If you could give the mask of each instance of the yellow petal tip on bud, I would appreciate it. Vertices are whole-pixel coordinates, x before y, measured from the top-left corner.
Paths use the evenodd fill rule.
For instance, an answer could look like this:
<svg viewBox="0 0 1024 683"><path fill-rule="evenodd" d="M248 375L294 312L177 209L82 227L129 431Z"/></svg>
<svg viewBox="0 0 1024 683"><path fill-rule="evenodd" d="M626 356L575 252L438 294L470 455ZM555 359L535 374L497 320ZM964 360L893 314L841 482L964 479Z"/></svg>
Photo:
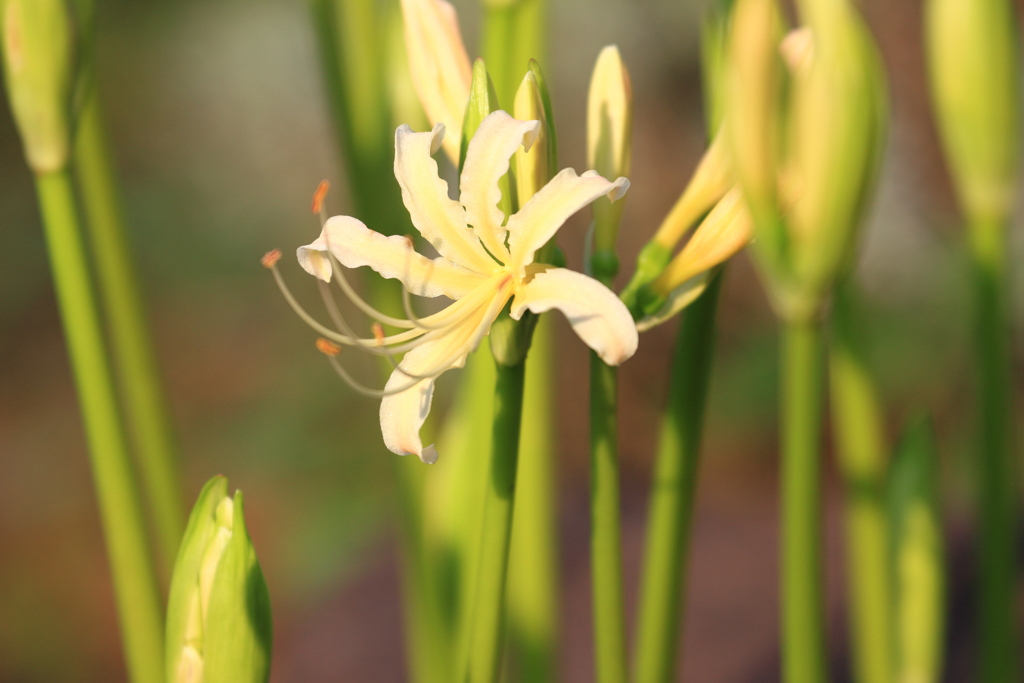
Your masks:
<svg viewBox="0 0 1024 683"><path fill-rule="evenodd" d="M325 338L321 337L317 339L315 344L318 351L329 357L334 357L339 356L342 350L340 346Z"/></svg>
<svg viewBox="0 0 1024 683"><path fill-rule="evenodd" d="M632 90L630 78L617 46L611 45L602 49L596 61L592 75L588 97L587 136L588 167L597 171L606 178L630 175L632 140Z"/></svg>
<svg viewBox="0 0 1024 683"><path fill-rule="evenodd" d="M261 264L264 268L273 269L279 261L282 255L281 251L278 249L273 249L265 254L261 259Z"/></svg>

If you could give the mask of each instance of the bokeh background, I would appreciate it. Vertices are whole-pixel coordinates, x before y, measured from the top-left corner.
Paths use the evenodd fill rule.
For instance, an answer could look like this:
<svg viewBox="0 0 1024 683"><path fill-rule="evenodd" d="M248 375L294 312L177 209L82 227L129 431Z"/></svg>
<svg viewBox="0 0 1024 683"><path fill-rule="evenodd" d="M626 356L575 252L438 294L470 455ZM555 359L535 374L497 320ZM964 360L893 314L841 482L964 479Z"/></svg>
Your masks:
<svg viewBox="0 0 1024 683"><path fill-rule="evenodd" d="M101 0L98 4L98 73L128 218L180 443L189 504L206 478L221 472L246 493L248 522L270 586L275 618L274 681L404 681L389 453L380 445L376 402L356 395L340 383L313 348L314 335L288 309L258 258L271 247L290 252L319 233L308 200L320 178L332 180L331 213L347 212L349 205L307 6L299 0ZM79 416L61 334L31 180L6 105L0 114L0 682L124 681L113 601ZM951 570L949 680L964 680L970 662L970 395L966 271L959 220L930 116L920 37L919 0L866 0L861 5L888 63L893 120L881 187L866 233L858 275L866 297L875 369L886 398L891 437L909 412L922 405L933 411L939 431ZM776 514L776 326L749 259L743 254L730 265L720 308L718 342L698 499L681 679L713 683L777 681ZM689 176L704 146L697 40L703 3L697 0L550 0L551 49L544 66L551 78L563 165L584 168L584 106L590 68L601 46L617 42L632 73L635 96L634 172L620 240L624 275ZM560 319L557 325L558 456L563 632L562 681L592 680L587 549L587 446L585 349ZM646 489L675 324L642 335L640 351L621 371L624 542L628 598L633 605L644 521ZM848 680L842 576L841 494L829 461L826 508L830 646L836 681ZM581 214L559 234L571 266L580 269L587 216ZM456 1L471 54L476 54L478 11L472 0ZM300 292L315 292L307 277L287 258L284 273ZM1024 317L1023 281L1014 279L1014 320ZM1012 263L1019 264L1023 244L1014 230ZM446 375L439 406L455 385Z"/></svg>

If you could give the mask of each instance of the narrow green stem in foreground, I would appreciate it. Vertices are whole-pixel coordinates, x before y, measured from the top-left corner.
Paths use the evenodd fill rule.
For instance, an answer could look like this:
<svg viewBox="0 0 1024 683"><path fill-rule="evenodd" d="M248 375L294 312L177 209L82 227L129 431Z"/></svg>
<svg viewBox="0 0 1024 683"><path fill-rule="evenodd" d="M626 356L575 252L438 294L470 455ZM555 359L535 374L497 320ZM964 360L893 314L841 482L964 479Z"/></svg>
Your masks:
<svg viewBox="0 0 1024 683"><path fill-rule="evenodd" d="M1000 221L976 221L970 228L970 243L974 286L976 375L978 446L976 457L978 472L979 574L978 578L979 618L980 680L986 683L1010 683L1019 680L1015 617L1016 495L1016 475L1011 444L1011 371L1006 266L1005 225Z"/></svg>
<svg viewBox="0 0 1024 683"><path fill-rule="evenodd" d="M109 318L109 328L123 401L136 448L141 479L155 524L162 566L169 571L177 555L184 524L184 518L174 440L152 343L149 335L138 281L127 242L113 169L106 141L97 93L93 90L82 111L76 138L75 168L97 271L103 307Z"/></svg>
<svg viewBox="0 0 1024 683"><path fill-rule="evenodd" d="M701 436L713 355L717 304L722 278L721 273L713 278L705 293L686 310L681 318L671 369L668 400L662 422L649 500L648 525L640 597L634 683L669 683L674 680L682 615L688 553L700 452Z"/></svg>
<svg viewBox="0 0 1024 683"><path fill-rule="evenodd" d="M816 321L788 321L784 326L782 350L781 441L781 591L783 683L824 683L827 677L826 670L822 555L821 547L822 518L820 450L823 359L820 327Z"/></svg>
<svg viewBox="0 0 1024 683"><path fill-rule="evenodd" d="M162 629L157 584L145 532L144 519L118 412L113 380L104 352L102 333L77 219L72 188L66 170L37 176L37 188L56 291L72 368L77 387L112 574L128 668L133 683L161 683L163 676Z"/></svg>
<svg viewBox="0 0 1024 683"><path fill-rule="evenodd" d="M845 488L845 511L847 578L851 622L852 653L856 683L889 683L893 678L895 663L893 655L892 609L894 594L891 584L886 494L887 462L884 434L884 412L867 362L865 344L861 336L864 321L857 311L852 282L837 288L834 306L834 323L829 361L833 428L837 457Z"/></svg>
<svg viewBox="0 0 1024 683"><path fill-rule="evenodd" d="M499 678L504 633L506 584L513 512L525 373L525 359L512 366L496 363L496 383L490 471L484 504L476 594L468 631L468 663L465 681L469 683L496 683Z"/></svg>
<svg viewBox="0 0 1024 683"><path fill-rule="evenodd" d="M516 678L523 683L554 683L557 676L558 605L557 518L555 507L555 476L554 411L552 391L554 373L553 316L541 316L531 342L530 359L526 374L513 532L509 594L509 624L517 665Z"/></svg>
<svg viewBox="0 0 1024 683"><path fill-rule="evenodd" d="M595 352L591 352L590 391L591 471L590 494L592 597L593 606L596 683L624 683L626 679L626 653L621 544L620 498L617 429L617 369L606 365Z"/></svg>
<svg viewBox="0 0 1024 683"><path fill-rule="evenodd" d="M505 6L485 7L483 22L482 55L495 88L500 106L511 111L516 91L528 68L529 59L534 59L544 63L546 28L546 0L518 0Z"/></svg>

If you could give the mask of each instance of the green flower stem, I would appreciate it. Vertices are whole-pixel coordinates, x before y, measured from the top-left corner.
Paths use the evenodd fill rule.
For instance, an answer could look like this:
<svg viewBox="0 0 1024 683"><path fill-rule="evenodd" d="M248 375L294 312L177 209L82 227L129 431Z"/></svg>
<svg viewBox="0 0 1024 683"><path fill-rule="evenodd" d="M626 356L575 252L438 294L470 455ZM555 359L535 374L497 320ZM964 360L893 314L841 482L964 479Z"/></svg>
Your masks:
<svg viewBox="0 0 1024 683"><path fill-rule="evenodd" d="M517 481L517 501L514 514L509 595L509 624L519 667L517 679L526 683L554 683L556 676L558 621L557 515L555 509L555 490L552 383L554 371L552 317L541 315L533 336L525 381L523 415Z"/></svg>
<svg viewBox="0 0 1024 683"><path fill-rule="evenodd" d="M621 544L620 502L617 431L617 369L606 365L595 352L591 352L590 374L591 390L591 471L590 494L592 595L593 607L595 659L598 683L624 683L626 679L626 653Z"/></svg>
<svg viewBox="0 0 1024 683"><path fill-rule="evenodd" d="M969 235L974 285L976 376L979 436L977 459L978 474L979 568L978 588L979 596L981 681L988 683L1008 683L1018 680L1018 654L1015 623L1015 563L1017 502L1015 493L1016 477L1011 444L1011 371L1006 265L1005 224L997 220L976 222L970 226Z"/></svg>
<svg viewBox="0 0 1024 683"><path fill-rule="evenodd" d="M484 502L476 593L466 635L468 640L468 663L465 680L469 683L495 683L499 680L505 620L506 584L513 514L525 374L525 359L513 365L496 364L496 381L490 469Z"/></svg>
<svg viewBox="0 0 1024 683"><path fill-rule="evenodd" d="M72 187L66 170L36 176L36 183L56 291L72 368L77 386L117 602L128 669L133 683L161 683L163 678L162 629L157 583L146 537L144 519L118 411L113 381L104 352L102 333L79 230Z"/></svg>
<svg viewBox="0 0 1024 683"><path fill-rule="evenodd" d="M714 345L717 302L723 275L718 273L703 294L682 315L672 363L668 401L662 422L649 501L648 524L640 598L634 681L638 683L669 683L674 680L681 623L688 551L700 454L700 444Z"/></svg>
<svg viewBox="0 0 1024 683"><path fill-rule="evenodd" d="M813 320L792 320L784 324L782 349L781 444L781 491L782 505L781 536L782 644L783 682L788 683L824 683L826 679L825 635L821 538L822 513L820 471L820 455L823 358L820 324Z"/></svg>
<svg viewBox="0 0 1024 683"><path fill-rule="evenodd" d="M502 6L493 6L485 0L484 6L482 49L483 57L495 88L500 106L511 111L516 91L527 70L530 58L543 63L546 32L546 13L545 0L515 0Z"/></svg>
<svg viewBox="0 0 1024 683"><path fill-rule="evenodd" d="M887 469L883 411L865 356L865 345L859 335L863 323L857 312L852 283L847 283L836 289L833 332L829 358L832 416L838 462L844 481L847 573L852 622L851 632L855 679L859 683L890 683L894 671L893 642L891 611L893 595L890 572L890 543L887 519L886 489Z"/></svg>
<svg viewBox="0 0 1024 683"><path fill-rule="evenodd" d="M141 478L155 524L162 567L169 571L176 558L184 527L184 515L174 439L152 342L147 327L143 304L121 214L114 172L103 127L98 96L94 88L81 113L77 134L74 163L93 254L95 258L103 307L109 318L109 328L123 401L136 447Z"/></svg>

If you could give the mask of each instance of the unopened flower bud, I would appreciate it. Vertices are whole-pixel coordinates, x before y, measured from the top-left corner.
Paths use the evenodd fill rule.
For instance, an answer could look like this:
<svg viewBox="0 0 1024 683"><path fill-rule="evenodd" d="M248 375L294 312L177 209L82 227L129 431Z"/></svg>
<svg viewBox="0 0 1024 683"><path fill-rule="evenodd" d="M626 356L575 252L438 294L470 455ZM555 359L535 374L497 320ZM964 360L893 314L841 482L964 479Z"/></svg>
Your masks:
<svg viewBox="0 0 1024 683"><path fill-rule="evenodd" d="M69 156L70 132L69 112L74 68L72 30L64 0L6 0L3 4L3 55L5 83L13 116L20 133L28 166L38 175L64 168Z"/></svg>
<svg viewBox="0 0 1024 683"><path fill-rule="evenodd" d="M548 160L548 140L550 124L547 117L537 80L533 73L528 70L516 94L513 112L514 118L525 121L536 120L542 124L537 138L528 150L522 147L518 148L515 154L518 199L521 205L527 201L550 180L551 176Z"/></svg>
<svg viewBox="0 0 1024 683"><path fill-rule="evenodd" d="M1017 26L1012 3L1004 0L932 0L927 3L925 28L930 77L935 111L947 159L963 209L973 221L1004 221L1012 207L1017 165L1019 78L1016 38Z"/></svg>
<svg viewBox="0 0 1024 683"><path fill-rule="evenodd" d="M630 78L617 47L612 45L604 48L599 55L592 74L588 98L587 129L587 149L588 167L606 178L628 177L631 169L633 104ZM594 222L594 253L605 252L614 253L617 234L624 203L603 198L593 202Z"/></svg>
<svg viewBox="0 0 1024 683"><path fill-rule="evenodd" d="M242 493L237 491L233 499L227 496L227 479L217 475L206 484L193 509L179 552L173 574L167 615L166 652L166 674L168 683L264 683L269 677L272 632L269 597L260 567L245 525Z"/></svg>

